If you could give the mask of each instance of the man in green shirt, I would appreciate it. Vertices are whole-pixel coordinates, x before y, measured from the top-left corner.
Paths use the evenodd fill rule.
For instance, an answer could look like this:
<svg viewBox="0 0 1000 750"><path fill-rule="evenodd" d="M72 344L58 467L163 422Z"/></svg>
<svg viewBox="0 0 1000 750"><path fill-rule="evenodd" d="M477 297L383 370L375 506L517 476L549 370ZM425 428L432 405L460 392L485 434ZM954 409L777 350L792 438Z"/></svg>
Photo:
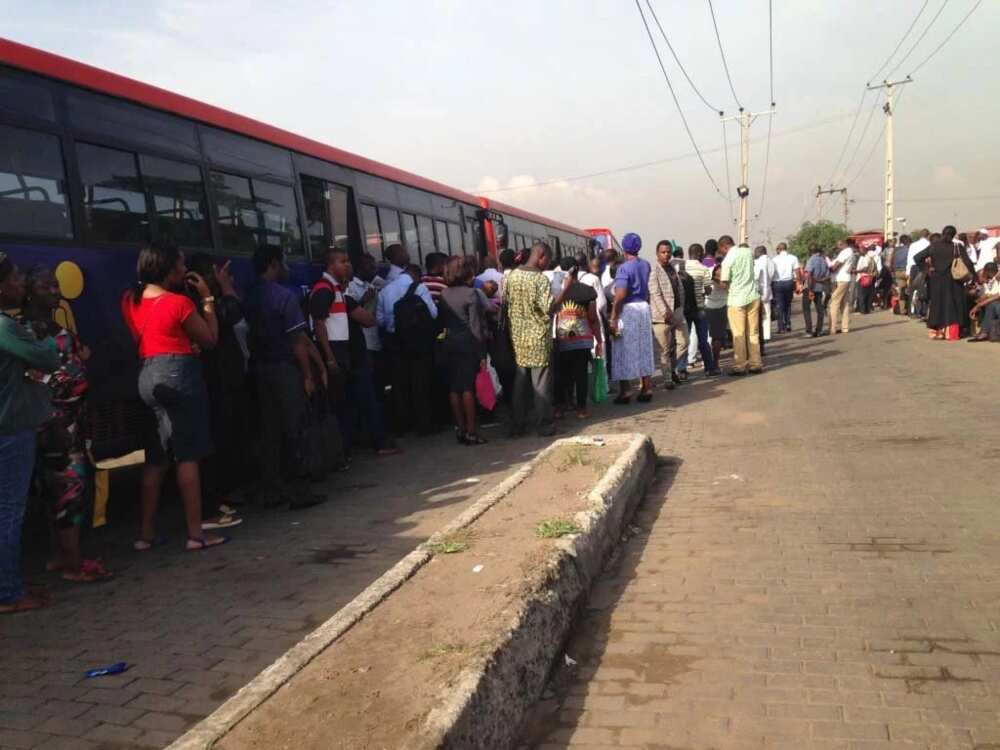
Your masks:
<svg viewBox="0 0 1000 750"><path fill-rule="evenodd" d="M53 338L41 341L7 314L0 312L0 615L40 608L44 602L25 591L20 571L20 549L22 525L29 486L35 463L36 430L50 415L49 389L44 385L25 378L25 370L32 369L48 373L60 368L60 359ZM21 307L25 292L25 278L6 254L0 251L0 311Z"/></svg>
<svg viewBox="0 0 1000 750"><path fill-rule="evenodd" d="M733 338L734 364L730 374L736 376L762 372L763 368L760 346L759 326L760 310L760 296L757 290L752 252L747 244L729 249L723 261L721 271L721 279L728 291L728 319ZM731 238L725 237L719 239L720 248L727 239L729 244L733 243Z"/></svg>
<svg viewBox="0 0 1000 750"><path fill-rule="evenodd" d="M545 242L535 242L526 263L512 271L507 278L504 291L510 334L515 356L516 370L512 403L513 419L510 429L512 437L525 433L528 406L533 395L538 435L545 436L555 433L552 400L552 316L562 303L566 290L575 279L575 274L567 274L558 298L553 299L550 281L542 273L551 261L552 251Z"/></svg>

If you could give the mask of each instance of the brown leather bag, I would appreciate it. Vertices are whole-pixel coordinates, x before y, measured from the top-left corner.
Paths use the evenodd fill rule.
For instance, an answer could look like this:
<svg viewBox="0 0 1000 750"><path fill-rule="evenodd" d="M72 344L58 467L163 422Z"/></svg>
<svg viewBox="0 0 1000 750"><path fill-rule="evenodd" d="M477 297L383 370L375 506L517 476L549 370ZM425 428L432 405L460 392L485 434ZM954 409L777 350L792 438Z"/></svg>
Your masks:
<svg viewBox="0 0 1000 750"><path fill-rule="evenodd" d="M965 283L969 279L971 275L962 257L960 248L956 247L954 251L954 257L951 266L951 275L954 280L961 283Z"/></svg>

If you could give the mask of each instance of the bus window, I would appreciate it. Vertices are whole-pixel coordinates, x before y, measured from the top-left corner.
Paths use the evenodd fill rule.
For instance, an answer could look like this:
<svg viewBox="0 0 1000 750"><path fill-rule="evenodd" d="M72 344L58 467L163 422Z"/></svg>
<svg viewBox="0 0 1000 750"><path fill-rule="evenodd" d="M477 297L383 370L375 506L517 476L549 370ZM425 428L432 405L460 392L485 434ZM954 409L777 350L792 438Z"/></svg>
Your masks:
<svg viewBox="0 0 1000 750"><path fill-rule="evenodd" d="M457 224L449 222L447 225L447 230L452 254L457 255L461 254L464 255L462 239L462 234L460 226Z"/></svg>
<svg viewBox="0 0 1000 750"><path fill-rule="evenodd" d="M404 245L410 253L412 258L419 258L422 263L422 260L419 249L419 242L417 228L417 218L412 214L402 213L401 218L402 240Z"/></svg>
<svg viewBox="0 0 1000 750"><path fill-rule="evenodd" d="M152 201L154 212L154 238L185 247L211 247L212 243L207 221L207 206L205 189L200 170L197 166L144 155L140 157L141 172L146 189Z"/></svg>
<svg viewBox="0 0 1000 750"><path fill-rule="evenodd" d="M0 68L0 112L17 114L51 122L56 120L54 99L50 86L42 79L5 68Z"/></svg>
<svg viewBox="0 0 1000 750"><path fill-rule="evenodd" d="M322 259L327 248L334 246L349 250L348 213L348 189L316 178L302 176L302 188L306 211L308 239L313 259Z"/></svg>
<svg viewBox="0 0 1000 750"><path fill-rule="evenodd" d="M211 172L210 176L212 193L217 207L219 232L223 249L236 252L251 253L259 247L280 246L290 255L302 255L301 237L294 195L291 187L260 180L253 180L220 172Z"/></svg>
<svg viewBox="0 0 1000 750"><path fill-rule="evenodd" d="M291 187L261 180L252 180L251 184L256 208L261 218L260 223L261 229L258 234L258 241L261 246L281 246L287 254L294 256L303 254L300 228L294 193Z"/></svg>
<svg viewBox="0 0 1000 750"><path fill-rule="evenodd" d="M0 125L0 233L7 234L69 238L73 235L65 187L65 176L60 143L56 136Z"/></svg>
<svg viewBox="0 0 1000 750"><path fill-rule="evenodd" d="M228 166L251 175L292 177L291 157L289 152L266 143L205 126L200 129L204 150L210 161L216 164Z"/></svg>
<svg viewBox="0 0 1000 750"><path fill-rule="evenodd" d="M69 122L73 129L103 136L111 136L129 142L153 147L193 158L201 158L194 122L124 101L81 90L67 89L66 106Z"/></svg>
<svg viewBox="0 0 1000 750"><path fill-rule="evenodd" d="M83 190L84 215L89 236L92 240L114 242L141 242L150 240L149 215L134 153L90 144L77 143L78 164Z"/></svg>
<svg viewBox="0 0 1000 750"><path fill-rule="evenodd" d="M445 221L435 220L434 223L436 238L436 244L438 251L447 254L450 252L449 247L447 229Z"/></svg>
<svg viewBox="0 0 1000 750"><path fill-rule="evenodd" d="M437 246L435 243L434 233L432 220L428 217L417 215L417 224L419 239L419 250L421 259L425 258L429 252L437 252Z"/></svg>
<svg viewBox="0 0 1000 750"><path fill-rule="evenodd" d="M392 244L400 242L400 229L399 216L396 210L378 207L379 223L382 233L384 245L387 247Z"/></svg>
<svg viewBox="0 0 1000 750"><path fill-rule="evenodd" d="M378 212L375 206L365 204L361 204L361 213L363 229L366 238L365 245L365 251L370 253L377 258L381 258L383 247L382 236L378 219Z"/></svg>

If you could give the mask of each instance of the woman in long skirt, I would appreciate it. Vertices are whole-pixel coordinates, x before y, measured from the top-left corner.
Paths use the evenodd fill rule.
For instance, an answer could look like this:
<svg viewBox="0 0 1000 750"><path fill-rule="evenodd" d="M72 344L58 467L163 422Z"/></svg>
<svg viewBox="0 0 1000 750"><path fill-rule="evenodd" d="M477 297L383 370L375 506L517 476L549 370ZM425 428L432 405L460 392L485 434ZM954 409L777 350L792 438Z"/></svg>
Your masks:
<svg viewBox="0 0 1000 750"><path fill-rule="evenodd" d="M649 402L652 398L652 377L654 369L652 326L648 284L651 268L648 262L637 257L641 247L641 238L636 234L628 232L623 239L622 246L626 254L626 259L616 271L614 286L614 297L609 327L615 339L612 349L612 376L619 381L619 395L613 402L620 405L631 402L631 381L638 379L642 382L638 402Z"/></svg>
<svg viewBox="0 0 1000 750"><path fill-rule="evenodd" d="M963 282L953 278L951 270L954 259L960 259L971 278L974 273L974 268L963 245L957 244L953 241L956 233L955 226L946 226L942 231L941 239L917 254L914 258L915 265L922 267L927 259L931 259L931 271L928 277L928 287L929 305L927 324L930 338L936 340L945 340L947 328L954 325L961 327L968 323L968 308Z"/></svg>

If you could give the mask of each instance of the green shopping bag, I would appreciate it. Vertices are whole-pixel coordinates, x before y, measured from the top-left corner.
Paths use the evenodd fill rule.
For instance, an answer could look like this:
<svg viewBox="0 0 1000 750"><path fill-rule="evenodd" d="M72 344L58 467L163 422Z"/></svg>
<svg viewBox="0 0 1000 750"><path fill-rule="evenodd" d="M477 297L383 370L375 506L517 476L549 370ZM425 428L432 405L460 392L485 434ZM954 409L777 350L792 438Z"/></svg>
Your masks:
<svg viewBox="0 0 1000 750"><path fill-rule="evenodd" d="M591 399L594 404L601 404L608 398L608 376L605 362L603 357L593 357L590 375L590 395Z"/></svg>

